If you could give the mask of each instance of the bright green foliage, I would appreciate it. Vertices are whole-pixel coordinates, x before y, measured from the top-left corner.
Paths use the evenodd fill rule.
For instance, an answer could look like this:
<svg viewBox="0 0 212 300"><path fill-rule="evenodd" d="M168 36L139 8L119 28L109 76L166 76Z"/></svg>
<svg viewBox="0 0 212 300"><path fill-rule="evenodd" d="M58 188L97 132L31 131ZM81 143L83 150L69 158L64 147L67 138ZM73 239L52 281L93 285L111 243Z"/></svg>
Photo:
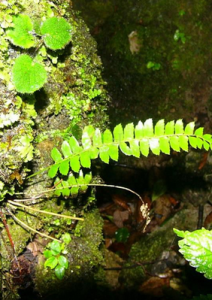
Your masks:
<svg viewBox="0 0 212 300"><path fill-rule="evenodd" d="M54 50L58 50L63 48L70 42L71 38L71 31L72 27L64 18L60 18L54 17L48 19L44 22L40 28L36 28L36 32L34 31L32 22L28 15L19 15L13 19L13 27L7 30L7 34L8 38L14 45L27 49L35 46L35 44L39 44L40 36L35 35L37 31L41 32L43 40L41 44L44 42L47 48ZM14 84L17 91L21 93L32 93L39 89L43 86L47 79L47 75L44 67L40 64L32 61L31 57L25 54L18 57L15 62L12 72L12 80ZM95 96L96 94L92 95L90 96Z"/></svg>
<svg viewBox="0 0 212 300"><path fill-rule="evenodd" d="M55 270L55 274L58 279L62 279L64 276L66 268L67 269L69 264L67 258L63 255L61 254L67 254L67 252L65 249L65 244L66 244L70 243L71 239L70 234L66 233L62 236L64 243L60 243L60 242L55 240L47 245L47 249L43 253L46 259L47 259L44 264L45 267L48 267Z"/></svg>
<svg viewBox="0 0 212 300"><path fill-rule="evenodd" d="M63 18L52 17L52 18L47 19L42 25L40 29L43 36L44 41L47 47L53 50L56 50L64 48L70 41L71 39L71 25Z"/></svg>
<svg viewBox="0 0 212 300"><path fill-rule="evenodd" d="M164 120L161 120L154 126L151 118L142 123L140 120L136 126L132 123L128 124L123 128L121 124L117 125L112 132L107 128L103 133L98 128L96 129L90 125L84 128L81 141L81 143L73 136L63 142L60 150L53 148L51 152L51 157L55 163L49 169L48 174L50 178L54 178L59 172L64 179L57 177L54 183L56 195L66 197L71 196L75 197L80 192L85 192L92 178L91 173L83 175L81 168L91 168L91 160L96 159L98 156L104 163L109 163L110 158L118 162L119 154L119 149L126 155L131 155L139 158L141 155L148 156L151 150L153 154L158 155L161 153L170 154L171 148L175 151L188 151L189 145L194 148L203 148L207 150L212 148L212 136L208 134L203 134L203 128L199 128L194 132L194 122L187 124L184 130L183 120L172 121L165 124ZM78 178L73 174L78 172Z"/></svg>
<svg viewBox="0 0 212 300"><path fill-rule="evenodd" d="M133 123L128 124L123 128L121 124L118 125L114 128L113 133L107 128L102 134L100 130L90 126L85 127L83 131L81 143L80 143L72 136L69 140L62 143L61 150L60 152L56 147L51 151L51 156L55 163L55 164L50 167L49 174L51 178L55 177L58 171L63 175L67 175L70 169L78 173L81 167L90 168L92 159L96 159L98 155L103 162L108 163L110 159L117 161L119 156L119 149L126 155L131 155L136 157L140 157L140 155L148 156L151 150L153 154L158 155L161 153L170 154L171 148L175 151L188 151L189 145L194 148L204 149L207 150L212 148L212 136L207 134L203 134L203 129L199 128L194 133L194 121L186 125L185 130L182 120L172 121L165 124L163 120L158 121L154 128L152 119L148 119L143 124L141 121L134 127Z"/></svg>
<svg viewBox="0 0 212 300"><path fill-rule="evenodd" d="M10 41L15 45L23 48L27 48L27 49L32 47L35 45L35 41L33 36L31 33L33 29L33 25L28 15L20 15L16 17L14 17L13 22L14 27L7 30L7 35Z"/></svg>
<svg viewBox="0 0 212 300"><path fill-rule="evenodd" d="M39 89L43 86L47 79L47 74L45 69L41 64L34 62L33 61L31 57L28 55L24 54L19 56L16 60L12 70L12 80L14 84L17 91L21 93L32 93Z"/></svg>
<svg viewBox="0 0 212 300"><path fill-rule="evenodd" d="M80 193L85 193L87 189L89 183L91 182L92 178L91 173L89 173L84 176L82 171L81 169L77 177L76 178L72 172L69 175L67 180L61 180L58 176L56 179L54 183L55 189L54 195L59 196L61 195L65 197L69 197L71 195L72 197L76 197L80 191Z"/></svg>
<svg viewBox="0 0 212 300"><path fill-rule="evenodd" d="M209 279L212 279L212 232L203 228L204 229L193 231L195 232L182 231L175 229L174 228L174 232L180 237L184 239L179 241L180 250L179 250L184 256L186 260L188 260L193 267L197 268L197 272L204 273L204 276Z"/></svg>

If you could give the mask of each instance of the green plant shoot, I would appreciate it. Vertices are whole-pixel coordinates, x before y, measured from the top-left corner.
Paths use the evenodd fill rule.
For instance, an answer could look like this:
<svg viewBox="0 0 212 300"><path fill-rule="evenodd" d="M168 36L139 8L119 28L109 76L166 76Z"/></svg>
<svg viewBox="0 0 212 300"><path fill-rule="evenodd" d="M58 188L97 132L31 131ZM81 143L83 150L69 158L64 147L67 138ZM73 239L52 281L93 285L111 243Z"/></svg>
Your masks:
<svg viewBox="0 0 212 300"><path fill-rule="evenodd" d="M62 238L64 242L62 243L56 240L52 242L47 245L47 249L43 253L46 259L47 259L44 264L45 267L49 267L53 270L54 269L56 277L61 280L64 277L65 271L68 267L69 264L67 258L63 255L61 254L67 254L67 252L65 249L65 245L69 244L71 240L70 234L66 233L62 236Z"/></svg>

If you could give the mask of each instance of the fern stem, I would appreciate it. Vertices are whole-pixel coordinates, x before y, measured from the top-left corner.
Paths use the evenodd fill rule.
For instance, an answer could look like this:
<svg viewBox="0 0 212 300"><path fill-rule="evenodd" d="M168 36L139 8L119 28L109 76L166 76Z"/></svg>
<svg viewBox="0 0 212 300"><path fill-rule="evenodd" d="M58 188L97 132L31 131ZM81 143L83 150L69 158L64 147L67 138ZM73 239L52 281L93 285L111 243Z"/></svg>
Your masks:
<svg viewBox="0 0 212 300"><path fill-rule="evenodd" d="M33 208L30 207L19 203L13 202L15 201L8 200L8 202L16 206L22 207L26 209L33 210L31 211L40 212L46 214L52 215L55 216L62 218L64 218L83 221L85 220L83 218L68 216L60 214L49 212L41 210L40 210Z"/></svg>
<svg viewBox="0 0 212 300"><path fill-rule="evenodd" d="M49 236L36 230L31 227L27 225L19 219L7 208L8 213L12 216L13 219L23 227L26 229L24 230L29 230L34 232L40 235L49 239L55 240L61 243L62 241L59 240L55 238ZM9 205L14 208L11 204Z"/></svg>

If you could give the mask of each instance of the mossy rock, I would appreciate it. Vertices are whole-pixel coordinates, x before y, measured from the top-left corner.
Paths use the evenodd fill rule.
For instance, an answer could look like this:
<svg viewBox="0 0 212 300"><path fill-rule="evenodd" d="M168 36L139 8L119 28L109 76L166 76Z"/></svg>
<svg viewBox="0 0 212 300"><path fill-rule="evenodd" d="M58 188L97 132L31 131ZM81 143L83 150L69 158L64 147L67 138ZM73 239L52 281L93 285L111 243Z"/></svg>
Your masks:
<svg viewBox="0 0 212 300"><path fill-rule="evenodd" d="M43 0L39 1L25 0L18 1L12 0L9 1L1 1L0 6L0 91L1 95L0 106L0 199L8 224L11 235L14 240L16 256L23 252L29 240L33 240L34 232L30 232L29 227L47 234L54 234L56 217L48 216L37 212L29 213L22 209L13 211L14 216L27 225L29 230L24 230L9 214L4 208L8 206L8 198L15 193L20 193L19 198L31 199L28 203L36 202L36 197L32 199L32 195L42 195L42 191L51 186L52 182L45 172L28 180L28 175L47 167L53 163L50 154L52 148L60 144L62 140L72 135L80 139L83 126L91 123L103 129L108 121L107 111L108 97L105 87L105 82L101 77L102 65L97 53L96 44L84 22L72 8L70 1L53 1ZM52 51L46 48L43 44L29 50L13 45L7 37L7 31L12 25L13 17L20 14L29 16L36 32L43 21L54 16L65 18L72 28L72 40L64 49ZM24 94L17 92L12 80L11 72L15 59L24 53L32 57L36 56L41 62L48 74L48 79L42 88L34 93ZM83 214L82 200L61 200L49 199L35 205L34 208L68 215ZM91 274L94 267L100 264L102 257L99 247L103 236L99 236L92 244L90 238L80 236L74 240L76 246L85 243L87 251ZM5 245L2 249L2 264L5 274L9 274L11 260L8 260L8 256L13 255L6 231L1 225ZM66 220L62 220L60 224L59 235L70 225ZM100 233L101 222L96 224L93 218L91 229L97 227ZM86 204L86 194L83 199Z"/></svg>

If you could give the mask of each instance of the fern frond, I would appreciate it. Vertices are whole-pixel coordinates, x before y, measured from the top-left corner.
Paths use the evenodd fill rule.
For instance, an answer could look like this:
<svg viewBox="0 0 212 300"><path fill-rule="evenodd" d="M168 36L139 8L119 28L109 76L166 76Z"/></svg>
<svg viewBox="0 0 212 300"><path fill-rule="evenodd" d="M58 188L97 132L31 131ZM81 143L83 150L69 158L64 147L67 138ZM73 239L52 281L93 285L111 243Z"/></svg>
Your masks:
<svg viewBox="0 0 212 300"><path fill-rule="evenodd" d="M59 196L63 195L61 196L67 197L69 196L76 197L80 191L80 193L85 193L88 187L88 185L91 181L92 180L92 176L91 173L89 173L84 176L82 171L81 169L77 177L76 178L72 172L70 172L70 173L67 180L62 180L58 177L57 176L54 182L54 195Z"/></svg>
<svg viewBox="0 0 212 300"><path fill-rule="evenodd" d="M171 149L178 152L182 150L184 151L188 151L188 147L190 146L196 149L204 149L207 151L212 148L212 135L203 133L203 128L199 128L194 131L195 123L193 122L186 125L185 128L182 120L172 121L165 124L164 120L158 121L154 127L152 119L148 119L143 124L140 120L136 126L132 123L128 124L123 128L121 124L117 125L112 132L107 128L102 134L98 128L96 129L91 125L84 128L81 142L79 143L73 135L68 141L63 141L60 152L57 148L52 148L51 156L55 163L55 164L51 166L48 173L49 177L54 178L58 172L63 175L68 175L70 169L75 172L78 173L81 167L90 168L92 159L100 158L103 162L108 163L110 159L117 161L119 157L119 150L126 155L131 155L138 158L141 155L148 156L151 150L153 154L158 155L161 153L170 154Z"/></svg>

